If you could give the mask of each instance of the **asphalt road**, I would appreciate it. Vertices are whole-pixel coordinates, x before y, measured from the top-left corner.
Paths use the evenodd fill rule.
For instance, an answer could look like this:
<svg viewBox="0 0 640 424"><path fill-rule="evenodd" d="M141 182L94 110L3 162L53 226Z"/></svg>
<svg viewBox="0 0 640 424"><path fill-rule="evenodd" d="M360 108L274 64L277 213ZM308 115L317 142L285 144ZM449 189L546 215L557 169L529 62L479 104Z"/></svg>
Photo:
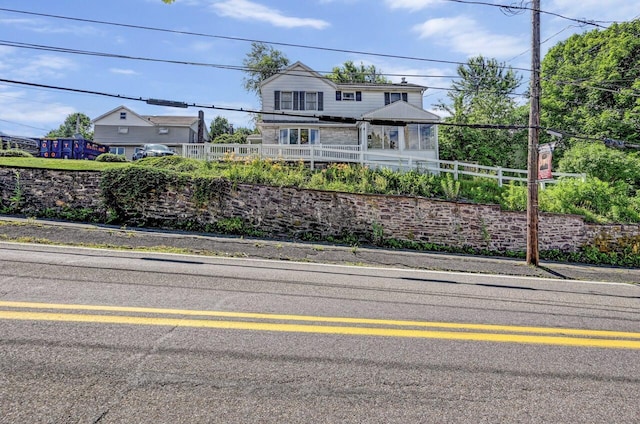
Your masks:
<svg viewBox="0 0 640 424"><path fill-rule="evenodd" d="M640 286L520 277L416 270L129 252L0 243L0 423L377 423L508 422L547 423L552 422L637 423L640 410Z"/></svg>

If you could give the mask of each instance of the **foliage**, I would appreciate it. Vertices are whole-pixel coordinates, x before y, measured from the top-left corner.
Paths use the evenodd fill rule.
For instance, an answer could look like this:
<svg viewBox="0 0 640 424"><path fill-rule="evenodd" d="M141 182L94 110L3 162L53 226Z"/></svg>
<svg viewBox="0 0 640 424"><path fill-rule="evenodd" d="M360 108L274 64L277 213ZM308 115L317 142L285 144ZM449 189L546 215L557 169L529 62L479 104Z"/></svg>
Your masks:
<svg viewBox="0 0 640 424"><path fill-rule="evenodd" d="M247 134L244 132L235 132L232 134L222 134L211 140L215 144L246 144L247 140Z"/></svg>
<svg viewBox="0 0 640 424"><path fill-rule="evenodd" d="M243 61L243 65L248 69L244 72L248 75L243 79L244 87L248 92L252 92L259 96L259 89L262 82L285 68L289 65L289 59L280 51L264 43L258 42L252 42L251 46L251 50L247 55Z"/></svg>
<svg viewBox="0 0 640 424"><path fill-rule="evenodd" d="M171 187L181 186L185 178L178 173L154 167L136 166L130 166L122 169L110 169L103 171L100 186L104 207L119 221L126 222L145 223L136 211L143 210L146 202L155 192L167 192Z"/></svg>
<svg viewBox="0 0 640 424"><path fill-rule="evenodd" d="M98 162L127 162L126 156L109 153L104 153L97 156L95 160Z"/></svg>
<svg viewBox="0 0 640 424"><path fill-rule="evenodd" d="M0 149L0 157L16 157L29 158L34 156L30 153L23 150L17 149L10 149L4 150Z"/></svg>
<svg viewBox="0 0 640 424"><path fill-rule="evenodd" d="M392 82L383 75L381 70L379 70L373 65L366 66L361 62L359 66L355 65L352 61L347 61L341 66L333 68L331 73L326 77L337 83L372 83L383 84Z"/></svg>
<svg viewBox="0 0 640 424"><path fill-rule="evenodd" d="M640 85L640 19L628 22L615 23L603 30L597 30L575 35L551 48L542 62L541 71L542 78L541 119L543 126L549 127L575 134L583 134L592 137L606 137L635 143L640 142L640 133L638 129L638 114L640 114L640 103L637 95Z"/></svg>
<svg viewBox="0 0 640 424"><path fill-rule="evenodd" d="M445 178L441 179L441 184L442 190L447 200L457 200L459 196L461 183L455 180L451 174L447 173Z"/></svg>
<svg viewBox="0 0 640 424"><path fill-rule="evenodd" d="M600 223L613 222L640 222L640 198L628 196L628 185L623 182L608 183L590 176L585 182L577 179L563 179L558 183L540 192L539 201L540 209L547 212L578 214L584 216L587 220Z"/></svg>
<svg viewBox="0 0 640 424"><path fill-rule="evenodd" d="M502 194L500 203L503 208L507 210L518 211L523 211L527 209L527 187L516 183L510 183Z"/></svg>
<svg viewBox="0 0 640 424"><path fill-rule="evenodd" d="M68 116L58 129L49 131L46 136L49 138L70 138L79 132L85 140L93 140L93 133L92 129L93 125L90 118L86 115L82 113L73 113Z"/></svg>
<svg viewBox="0 0 640 424"><path fill-rule="evenodd" d="M634 190L640 189L640 158L637 153L630 153L605 147L603 144L589 143L582 142L576 144L565 152L558 164L558 170L561 172L583 172L592 177L595 177L603 181L614 183L620 181L627 183Z"/></svg>
<svg viewBox="0 0 640 424"><path fill-rule="evenodd" d="M518 106L512 96L521 83L521 79L512 68L494 60L480 56L469 59L466 64L458 66L457 72L461 80L453 82L452 88L447 95L449 103L439 103L436 107L449 115L444 122L451 124L439 128L439 151L441 160L462 160L488 166L500 166L514 168L526 168L527 152L527 130L481 129L468 127L469 124L482 125L517 125L526 126L528 122L528 113L526 107Z"/></svg>
<svg viewBox="0 0 640 424"><path fill-rule="evenodd" d="M49 169L76 171L98 171L110 168L121 168L129 165L126 163L114 163L100 162L85 160L75 160L71 159L67 160L33 157L0 157L0 166L24 168Z"/></svg>
<svg viewBox="0 0 640 424"><path fill-rule="evenodd" d="M216 116L210 125L209 136L209 140L213 140L217 137L223 134L228 134L231 130L231 126L228 120L224 117L220 116Z"/></svg>
<svg viewBox="0 0 640 424"><path fill-rule="evenodd" d="M179 172L192 172L201 169L204 165L202 161L186 158L176 155L172 156L152 157L143 158L133 163L135 166L150 167L160 169L164 169Z"/></svg>

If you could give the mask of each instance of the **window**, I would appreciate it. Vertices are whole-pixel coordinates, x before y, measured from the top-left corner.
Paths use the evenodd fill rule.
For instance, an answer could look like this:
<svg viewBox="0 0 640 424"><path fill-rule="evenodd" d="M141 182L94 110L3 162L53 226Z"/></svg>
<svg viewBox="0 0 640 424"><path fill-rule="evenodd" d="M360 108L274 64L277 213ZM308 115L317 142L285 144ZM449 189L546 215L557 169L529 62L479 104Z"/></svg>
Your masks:
<svg viewBox="0 0 640 424"><path fill-rule="evenodd" d="M293 92L286 92L284 91L280 93L280 108L284 110L293 110Z"/></svg>
<svg viewBox="0 0 640 424"><path fill-rule="evenodd" d="M122 120L126 120L127 118L127 113L125 112L120 112L120 119Z"/></svg>
<svg viewBox="0 0 640 424"><path fill-rule="evenodd" d="M398 150L399 146L399 127L393 126L389 126L371 125L368 136L368 149Z"/></svg>
<svg viewBox="0 0 640 424"><path fill-rule="evenodd" d="M343 92L342 95L342 101L355 101L355 92Z"/></svg>
<svg viewBox="0 0 640 424"><path fill-rule="evenodd" d="M304 95L305 103L304 101L305 109L306 110L318 110L317 105L318 105L317 100L317 92L306 92Z"/></svg>
<svg viewBox="0 0 640 424"><path fill-rule="evenodd" d="M280 129L279 144L317 144L319 141L319 129L299 128L284 128Z"/></svg>
<svg viewBox="0 0 640 424"><path fill-rule="evenodd" d="M169 128L164 127L160 127L158 130L158 134L168 134L169 132Z"/></svg>
<svg viewBox="0 0 640 424"><path fill-rule="evenodd" d="M129 128L127 127L118 127L118 133L121 134L128 134L129 130Z"/></svg>
<svg viewBox="0 0 640 424"><path fill-rule="evenodd" d="M407 102L408 102L408 93L404 92L386 92L384 93L385 101L385 105L389 105L390 104L401 100Z"/></svg>
<svg viewBox="0 0 640 424"><path fill-rule="evenodd" d="M125 147L113 147L113 146L109 148L109 153L115 154L118 155L125 155Z"/></svg>
<svg viewBox="0 0 640 424"><path fill-rule="evenodd" d="M405 150L432 150L436 148L435 135L435 129L433 125L425 124L411 124L407 126L407 134L405 142Z"/></svg>

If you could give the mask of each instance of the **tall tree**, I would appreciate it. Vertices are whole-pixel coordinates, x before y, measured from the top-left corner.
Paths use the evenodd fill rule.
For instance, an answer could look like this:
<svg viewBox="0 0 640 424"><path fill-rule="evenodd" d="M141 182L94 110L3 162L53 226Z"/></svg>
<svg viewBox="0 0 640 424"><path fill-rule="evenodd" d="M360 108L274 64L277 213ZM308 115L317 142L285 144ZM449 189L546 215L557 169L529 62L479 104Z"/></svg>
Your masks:
<svg viewBox="0 0 640 424"><path fill-rule="evenodd" d="M575 35L551 48L541 63L541 119L543 125L565 131L595 137L607 137L636 143L640 142L640 36L640 19L629 22L614 24L604 30L597 30Z"/></svg>
<svg viewBox="0 0 640 424"><path fill-rule="evenodd" d="M512 131L493 129L476 129L463 126L469 124L504 125L526 125L527 115L526 108L520 107L512 96L521 83L521 79L512 68L494 59L488 59L478 56L469 59L466 64L458 66L457 71L460 80L453 81L451 90L447 94L449 103L440 103L436 107L449 115L444 121L450 125L441 127L439 134L439 145L441 159L475 162L487 166L526 167L526 158L527 130Z"/></svg>
<svg viewBox="0 0 640 424"><path fill-rule="evenodd" d="M327 77L335 82L340 83L388 83L391 81L382 75L382 71L377 69L374 65L365 66L362 61L358 67L351 61L347 61L341 66L333 68L331 74L327 75Z"/></svg>
<svg viewBox="0 0 640 424"><path fill-rule="evenodd" d="M93 140L93 125L90 118L86 115L82 113L73 113L68 116L58 129L52 130L45 137L58 138L68 138L72 137L77 133L81 134L84 139Z"/></svg>
<svg viewBox="0 0 640 424"><path fill-rule="evenodd" d="M255 93L259 96L259 91L260 83L285 68L289 65L289 59L280 51L264 43L258 42L252 42L251 46L251 50L243 60L243 64L246 68L245 72L247 75L244 79L244 87L247 91Z"/></svg>
<svg viewBox="0 0 640 424"><path fill-rule="evenodd" d="M216 118L211 122L209 134L210 140L214 140L217 137L221 135L230 133L231 126L228 120L221 116L216 116Z"/></svg>

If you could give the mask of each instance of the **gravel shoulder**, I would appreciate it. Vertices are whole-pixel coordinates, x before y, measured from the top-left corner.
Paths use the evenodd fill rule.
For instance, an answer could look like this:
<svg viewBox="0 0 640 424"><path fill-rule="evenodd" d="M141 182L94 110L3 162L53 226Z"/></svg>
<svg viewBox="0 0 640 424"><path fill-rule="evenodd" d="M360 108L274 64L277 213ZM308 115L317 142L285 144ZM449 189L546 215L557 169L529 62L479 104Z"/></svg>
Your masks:
<svg viewBox="0 0 640 424"><path fill-rule="evenodd" d="M133 229L102 225L28 219L0 215L0 241L81 246L106 248L154 250L215 256L240 257L306 262L404 268L550 278L555 279L631 283L640 285L640 269L632 268L605 267L549 262L542 262L540 267L529 266L522 260L516 259L418 252L414 251L342 246L320 243L306 243L281 240L231 237L208 234L137 228Z"/></svg>

